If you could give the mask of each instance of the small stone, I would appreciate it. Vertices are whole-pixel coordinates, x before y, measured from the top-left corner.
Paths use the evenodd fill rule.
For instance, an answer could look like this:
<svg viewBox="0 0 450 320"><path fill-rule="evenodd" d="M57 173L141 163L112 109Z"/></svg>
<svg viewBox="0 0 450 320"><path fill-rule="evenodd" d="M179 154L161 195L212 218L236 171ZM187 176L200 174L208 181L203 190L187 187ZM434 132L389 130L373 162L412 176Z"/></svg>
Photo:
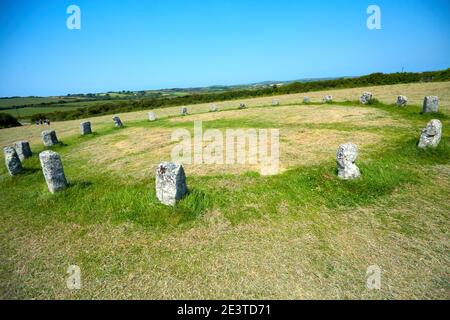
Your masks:
<svg viewBox="0 0 450 320"><path fill-rule="evenodd" d="M42 152L39 154L40 162L42 169L49 191L52 193L59 191L66 188L68 184L65 176L63 166L59 154L53 151L48 150Z"/></svg>
<svg viewBox="0 0 450 320"><path fill-rule="evenodd" d="M407 101L408 101L407 97L402 95L400 95L397 97L397 101L396 103L398 107L402 107L407 105Z"/></svg>
<svg viewBox="0 0 450 320"><path fill-rule="evenodd" d="M442 136L442 125L441 121L437 119L432 119L427 125L427 127L422 130L420 138L418 145L418 147L422 149L431 148L436 148L439 144L441 140Z"/></svg>
<svg viewBox="0 0 450 320"><path fill-rule="evenodd" d="M438 97L436 96L426 96L424 99L423 108L423 112L425 113L434 112L438 112Z"/></svg>
<svg viewBox="0 0 450 320"><path fill-rule="evenodd" d="M216 104L214 104L210 106L209 111L212 112L217 112L218 110L218 108Z"/></svg>
<svg viewBox="0 0 450 320"><path fill-rule="evenodd" d="M177 164L169 162L163 162L159 164L156 173L156 195L160 202L166 205L174 206L178 200L182 199L187 193L187 189L185 173L182 165Z"/></svg>
<svg viewBox="0 0 450 320"><path fill-rule="evenodd" d="M356 145L351 143L347 143L339 146L336 156L336 161L338 169L338 177L342 179L347 180L355 179L360 177L360 169L356 166L355 162L357 158L358 154L358 150Z"/></svg>
<svg viewBox="0 0 450 320"><path fill-rule="evenodd" d="M238 108L239 109L245 109L248 107L243 103L241 103Z"/></svg>
<svg viewBox="0 0 450 320"><path fill-rule="evenodd" d="M279 101L278 99L273 99L272 102L272 106L278 106L280 102Z"/></svg>
<svg viewBox="0 0 450 320"><path fill-rule="evenodd" d="M18 141L14 143L14 148L16 151L21 161L32 156L32 152L28 141Z"/></svg>
<svg viewBox="0 0 450 320"><path fill-rule="evenodd" d="M361 96L360 99L360 103L363 104L367 104L371 102L373 97L372 93L368 92L364 92Z"/></svg>
<svg viewBox="0 0 450 320"><path fill-rule="evenodd" d="M157 118L155 112L151 111L152 112L148 112L148 117L149 121L156 121Z"/></svg>
<svg viewBox="0 0 450 320"><path fill-rule="evenodd" d="M333 98L332 95L326 95L323 99L323 100L325 103L332 102Z"/></svg>
<svg viewBox="0 0 450 320"><path fill-rule="evenodd" d="M181 107L181 115L183 116L188 115L188 111L187 107L183 107L185 106Z"/></svg>
<svg viewBox="0 0 450 320"><path fill-rule="evenodd" d="M92 133L91 126L91 122L87 121L80 123L80 131L81 135L93 134Z"/></svg>
<svg viewBox="0 0 450 320"><path fill-rule="evenodd" d="M9 173L12 176L16 175L22 171L22 165L19 157L16 151L13 147L6 147L2 150L4 150L5 163Z"/></svg>
<svg viewBox="0 0 450 320"><path fill-rule="evenodd" d="M310 98L308 97L304 97L303 99L303 103L309 103L310 102Z"/></svg>
<svg viewBox="0 0 450 320"><path fill-rule="evenodd" d="M41 134L44 146L49 147L58 144L59 142L57 138L56 133L54 130L46 130L41 133Z"/></svg>
<svg viewBox="0 0 450 320"><path fill-rule="evenodd" d="M124 127L123 126L123 124L121 120L118 116L115 116L111 119L113 119L115 127L120 128Z"/></svg>

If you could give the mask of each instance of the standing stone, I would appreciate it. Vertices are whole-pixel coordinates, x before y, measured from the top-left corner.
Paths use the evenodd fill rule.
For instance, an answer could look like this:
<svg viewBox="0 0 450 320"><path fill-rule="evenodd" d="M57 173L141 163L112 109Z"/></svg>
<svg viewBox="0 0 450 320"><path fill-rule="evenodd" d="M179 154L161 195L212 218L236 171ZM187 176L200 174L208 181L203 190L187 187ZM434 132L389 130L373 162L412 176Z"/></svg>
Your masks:
<svg viewBox="0 0 450 320"><path fill-rule="evenodd" d="M156 195L160 202L166 205L173 206L175 205L177 200L179 200L185 196L187 192L186 177L182 165L175 164L170 162L163 162L159 164L156 173Z"/></svg>
<svg viewBox="0 0 450 320"><path fill-rule="evenodd" d="M438 97L436 96L426 96L424 99L423 108L423 112L425 113L434 112L438 112Z"/></svg>
<svg viewBox="0 0 450 320"><path fill-rule="evenodd" d="M402 95L400 95L397 97L397 101L396 103L398 107L402 107L407 105L407 101L408 101L407 97Z"/></svg>
<svg viewBox="0 0 450 320"><path fill-rule="evenodd" d="M68 184L65 176L63 166L59 154L53 151L48 150L42 152L39 154L40 162L42 169L49 191L53 193L66 188Z"/></svg>
<svg viewBox="0 0 450 320"><path fill-rule="evenodd" d="M310 98L308 97L304 97L303 99L303 103L309 103L310 102Z"/></svg>
<svg viewBox="0 0 450 320"><path fill-rule="evenodd" d="M364 92L361 96L360 99L360 103L363 104L367 104L371 102L373 97L372 93L368 92Z"/></svg>
<svg viewBox="0 0 450 320"><path fill-rule="evenodd" d="M358 150L356 145L351 143L347 143L339 146L336 156L336 160L338 169L338 177L342 179L347 180L355 179L360 177L360 169L356 166L355 162L357 158L358 154Z"/></svg>
<svg viewBox="0 0 450 320"><path fill-rule="evenodd" d="M442 124L440 120L434 119L428 123L426 128L423 129L420 138L418 145L418 147L422 149L431 148L435 148L439 145L442 135Z"/></svg>
<svg viewBox="0 0 450 320"><path fill-rule="evenodd" d="M41 133L42 139L44 146L49 147L58 144L59 142L57 138L56 133L54 130L46 130Z"/></svg>
<svg viewBox="0 0 450 320"><path fill-rule="evenodd" d="M210 112L214 112L218 111L218 108L216 104L214 104L210 106L209 110Z"/></svg>
<svg viewBox="0 0 450 320"><path fill-rule="evenodd" d="M80 123L80 131L81 135L85 135L90 134L92 133L91 126L91 122L87 121Z"/></svg>
<svg viewBox="0 0 450 320"><path fill-rule="evenodd" d="M181 115L183 116L188 115L188 111L187 107L183 107L185 106L181 107Z"/></svg>
<svg viewBox="0 0 450 320"><path fill-rule="evenodd" d="M278 106L279 104L279 100L277 99L273 99L272 102L272 106Z"/></svg>
<svg viewBox="0 0 450 320"><path fill-rule="evenodd" d="M239 107L237 108L240 109L246 109L247 107L244 103L240 103Z"/></svg>
<svg viewBox="0 0 450 320"><path fill-rule="evenodd" d="M17 174L22 171L22 165L19 157L16 151L13 147L6 147L2 150L4 150L5 163L10 175L13 176Z"/></svg>
<svg viewBox="0 0 450 320"><path fill-rule="evenodd" d="M323 100L325 103L330 102L332 102L333 98L332 95L326 95L323 99Z"/></svg>
<svg viewBox="0 0 450 320"><path fill-rule="evenodd" d="M32 152L28 141L18 141L14 143L14 148L16 151L21 161L32 156Z"/></svg>
<svg viewBox="0 0 450 320"><path fill-rule="evenodd" d="M148 112L148 117L149 121L156 121L157 118L155 112L151 111L152 112Z"/></svg>
<svg viewBox="0 0 450 320"><path fill-rule="evenodd" d="M113 119L115 127L120 128L124 127L123 126L123 124L121 120L118 116L115 116L111 119Z"/></svg>

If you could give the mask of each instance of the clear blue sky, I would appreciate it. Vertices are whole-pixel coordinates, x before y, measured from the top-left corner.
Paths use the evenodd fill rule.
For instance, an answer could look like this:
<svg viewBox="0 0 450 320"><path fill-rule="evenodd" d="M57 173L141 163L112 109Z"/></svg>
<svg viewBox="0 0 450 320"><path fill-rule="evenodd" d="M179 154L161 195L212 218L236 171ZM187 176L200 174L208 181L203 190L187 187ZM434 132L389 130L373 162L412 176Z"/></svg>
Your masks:
<svg viewBox="0 0 450 320"><path fill-rule="evenodd" d="M444 69L450 67L450 0L331 0L327 1L273 0L129 0L125 1L63 0L15 1L0 0L0 96L31 95L57 95L118 90L135 90L248 83L269 80L289 80L302 78L358 75L379 72L416 71ZM382 30L368 30L366 26L367 15L366 10L371 3L381 7ZM67 7L76 3L81 9L81 30L66 29Z"/></svg>

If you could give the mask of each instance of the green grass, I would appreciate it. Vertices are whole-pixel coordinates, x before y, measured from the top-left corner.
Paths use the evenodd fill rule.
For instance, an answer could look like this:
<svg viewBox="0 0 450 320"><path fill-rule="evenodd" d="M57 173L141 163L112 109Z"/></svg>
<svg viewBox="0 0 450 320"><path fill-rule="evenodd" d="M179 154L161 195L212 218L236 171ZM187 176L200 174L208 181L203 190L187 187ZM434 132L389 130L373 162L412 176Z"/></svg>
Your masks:
<svg viewBox="0 0 450 320"><path fill-rule="evenodd" d="M98 167L71 155L80 143L136 127L192 127L191 123L172 123L168 120L129 122L125 128L101 130L90 136L64 138L63 145L52 148L61 154L70 186L67 190L52 195L48 191L41 173L37 154L24 162L25 172L10 178L3 166L0 170L0 192L1 232L6 236L1 240L0 296L4 298L42 297L47 298L140 298L320 298L448 298L445 279L448 274L448 211L450 151L449 117L445 114L421 115L418 106L400 108L375 102L365 107L383 109L393 118L400 118L420 129L430 118L440 118L444 124L444 136L437 150L422 151L416 148L419 131L406 128L373 127L365 128L339 124L308 124L303 127L356 131L369 130L381 132L391 143L378 146L357 161L363 177L352 182L337 179L334 158L322 164L297 167L276 176L264 177L253 171L238 175L188 176L189 194L173 208L162 205L156 200L154 178L132 179L125 174L104 172ZM204 128L277 127L271 121L250 118L238 121L225 119L204 122ZM375 263L381 265L386 272L381 292L368 292L364 287L365 267ZM65 268L71 263L76 263L82 267L85 289L71 293L64 287ZM335 105L352 106L357 102L334 103ZM429 262L428 255L437 261Z"/></svg>

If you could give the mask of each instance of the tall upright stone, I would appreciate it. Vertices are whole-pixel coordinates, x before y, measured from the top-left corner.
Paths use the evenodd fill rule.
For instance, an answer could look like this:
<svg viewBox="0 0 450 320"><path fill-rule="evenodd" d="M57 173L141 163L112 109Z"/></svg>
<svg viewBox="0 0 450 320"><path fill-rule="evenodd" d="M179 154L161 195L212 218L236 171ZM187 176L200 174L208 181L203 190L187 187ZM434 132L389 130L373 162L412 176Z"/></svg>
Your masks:
<svg viewBox="0 0 450 320"><path fill-rule="evenodd" d="M161 162L156 171L156 195L160 202L166 205L174 206L178 200L182 199L187 193L187 189L185 173L182 165L177 164L169 162Z"/></svg>
<svg viewBox="0 0 450 320"><path fill-rule="evenodd" d="M436 148L439 144L441 140L442 136L442 125L441 121L437 119L432 119L427 125L427 127L422 130L420 138L418 145L418 148L424 149L429 148Z"/></svg>
<svg viewBox="0 0 450 320"><path fill-rule="evenodd" d="M336 156L336 160L338 171L338 177L342 179L347 180L355 179L360 177L360 169L356 166L355 162L358 156L358 150L356 145L351 143L347 143L339 146Z"/></svg>
<svg viewBox="0 0 450 320"><path fill-rule="evenodd" d="M408 99L406 96L400 95L397 97L397 101L396 103L398 107L403 107L407 105Z"/></svg>
<svg viewBox="0 0 450 320"><path fill-rule="evenodd" d="M188 115L188 111L187 107L183 106L182 108L181 106L181 115L184 116Z"/></svg>
<svg viewBox="0 0 450 320"><path fill-rule="evenodd" d="M438 112L438 101L439 101L437 96L426 96L424 99L423 108L423 112L426 113L434 112Z"/></svg>
<svg viewBox="0 0 450 320"><path fill-rule="evenodd" d="M115 116L111 119L113 119L115 127L118 128L122 128L123 126L123 124L121 120L118 116Z"/></svg>
<svg viewBox="0 0 450 320"><path fill-rule="evenodd" d="M372 101L373 97L372 93L370 92L365 92L361 95L360 99L360 103L363 104L368 104Z"/></svg>
<svg viewBox="0 0 450 320"><path fill-rule="evenodd" d="M22 171L22 165L19 157L16 151L13 147L4 147L3 150L4 151L5 163L9 173L12 176L16 175Z"/></svg>
<svg viewBox="0 0 450 320"><path fill-rule="evenodd" d="M32 156L32 152L28 141L18 141L14 143L14 148L16 151L21 161Z"/></svg>
<svg viewBox="0 0 450 320"><path fill-rule="evenodd" d="M50 147L59 143L58 138L57 140L56 132L53 130L46 130L41 133L41 135L44 146L49 147Z"/></svg>
<svg viewBox="0 0 450 320"><path fill-rule="evenodd" d="M148 111L148 117L149 121L156 121L157 118L155 113L154 111L150 111L149 113Z"/></svg>
<svg viewBox="0 0 450 320"><path fill-rule="evenodd" d="M92 134L91 126L91 122L87 121L85 121L80 123L80 133L81 135L85 135Z"/></svg>
<svg viewBox="0 0 450 320"><path fill-rule="evenodd" d="M212 112L217 112L218 110L218 108L216 104L212 104L211 106L210 104L209 111Z"/></svg>
<svg viewBox="0 0 450 320"><path fill-rule="evenodd" d="M42 169L48 188L51 193L54 193L61 190L66 188L68 184L65 176L63 167L61 159L58 153L48 150L42 152L39 154L40 162Z"/></svg>
<svg viewBox="0 0 450 320"><path fill-rule="evenodd" d="M332 95L326 95L323 99L324 102L326 103L330 103L334 100L333 99Z"/></svg>

